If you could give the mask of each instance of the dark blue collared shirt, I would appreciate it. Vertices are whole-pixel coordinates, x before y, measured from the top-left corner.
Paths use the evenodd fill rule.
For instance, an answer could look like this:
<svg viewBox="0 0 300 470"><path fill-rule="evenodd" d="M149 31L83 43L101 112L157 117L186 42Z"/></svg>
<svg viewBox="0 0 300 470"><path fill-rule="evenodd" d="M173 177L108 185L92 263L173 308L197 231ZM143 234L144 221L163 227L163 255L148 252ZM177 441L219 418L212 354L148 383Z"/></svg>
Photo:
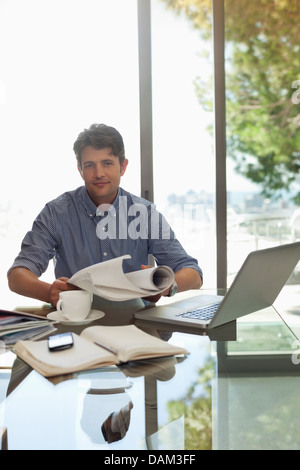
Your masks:
<svg viewBox="0 0 300 470"><path fill-rule="evenodd" d="M188 255L174 235L172 230L163 217L157 210L155 205L120 188L116 199L112 205L108 207L102 205L97 208L90 198L84 185L73 191L65 193L47 204L37 217L33 224L32 230L27 233L23 240L21 250L10 269L17 267L25 267L39 277L46 271L50 260L54 259L55 276L69 278L78 271L88 266L124 255L130 255L131 259L124 261L124 272L129 272L141 269L141 264L149 264L148 259L149 253L153 255L157 265L167 265L175 272L183 268L189 267L194 269L202 276L202 272L196 259Z"/></svg>

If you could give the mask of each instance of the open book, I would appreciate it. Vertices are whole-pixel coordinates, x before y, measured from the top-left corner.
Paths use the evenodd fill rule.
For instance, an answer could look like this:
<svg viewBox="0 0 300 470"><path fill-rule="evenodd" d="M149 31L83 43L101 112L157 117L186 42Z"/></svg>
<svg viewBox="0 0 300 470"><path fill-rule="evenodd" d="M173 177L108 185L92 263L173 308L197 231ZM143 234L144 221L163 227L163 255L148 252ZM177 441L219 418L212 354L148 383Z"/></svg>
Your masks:
<svg viewBox="0 0 300 470"><path fill-rule="evenodd" d="M82 331L80 336L73 333L74 342L74 346L69 349L60 351L52 352L49 351L47 341L21 341L16 344L14 350L16 354L33 368L46 377L53 377L58 375L70 373L107 366L116 365L142 359L170 356L189 353L185 349L173 345L149 334L144 332L133 325L126 325L124 326L95 326L89 327Z"/></svg>
<svg viewBox="0 0 300 470"><path fill-rule="evenodd" d="M125 274L123 270L123 259L131 259L130 255L125 255L120 257L90 266L79 271L69 279L69 283L81 288L106 299L116 301L122 301L151 296L161 293L173 284L174 280L174 272L167 266L162 266L145 269Z"/></svg>

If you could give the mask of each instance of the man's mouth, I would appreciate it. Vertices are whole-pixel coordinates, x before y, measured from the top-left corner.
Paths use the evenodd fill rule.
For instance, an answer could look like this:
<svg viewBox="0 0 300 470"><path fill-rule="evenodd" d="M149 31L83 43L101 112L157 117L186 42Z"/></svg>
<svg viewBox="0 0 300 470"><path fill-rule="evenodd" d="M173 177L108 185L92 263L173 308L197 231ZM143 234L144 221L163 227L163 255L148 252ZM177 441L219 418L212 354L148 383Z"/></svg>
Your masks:
<svg viewBox="0 0 300 470"><path fill-rule="evenodd" d="M110 183L107 182L105 181L101 181L93 183L93 185L98 187L102 187Z"/></svg>

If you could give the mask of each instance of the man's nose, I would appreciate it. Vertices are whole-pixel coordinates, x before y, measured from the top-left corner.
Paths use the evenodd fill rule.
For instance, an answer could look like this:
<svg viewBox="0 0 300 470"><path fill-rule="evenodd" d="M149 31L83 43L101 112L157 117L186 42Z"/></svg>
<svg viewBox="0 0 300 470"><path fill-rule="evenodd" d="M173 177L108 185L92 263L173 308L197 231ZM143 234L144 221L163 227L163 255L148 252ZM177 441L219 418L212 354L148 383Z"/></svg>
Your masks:
<svg viewBox="0 0 300 470"><path fill-rule="evenodd" d="M104 167L100 164L99 164L95 166L95 177L97 178L101 178L105 175L105 171Z"/></svg>

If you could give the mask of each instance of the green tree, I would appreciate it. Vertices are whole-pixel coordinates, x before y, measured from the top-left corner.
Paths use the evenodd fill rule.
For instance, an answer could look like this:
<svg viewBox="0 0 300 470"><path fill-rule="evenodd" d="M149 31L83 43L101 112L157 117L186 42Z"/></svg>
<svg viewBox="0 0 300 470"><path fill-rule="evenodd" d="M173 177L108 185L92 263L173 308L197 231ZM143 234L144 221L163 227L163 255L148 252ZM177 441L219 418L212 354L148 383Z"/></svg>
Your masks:
<svg viewBox="0 0 300 470"><path fill-rule="evenodd" d="M263 195L267 197L280 197L282 190L291 190L291 184L299 179L300 161L300 80L300 51L299 38L300 6L298 0L225 0L226 70L226 91L227 95L226 110L227 142L228 155L235 160L236 171L261 186ZM161 0L179 14L186 15L208 45L211 36L212 24L211 0ZM203 106L212 106L212 97L208 91L212 88L199 76L195 81L199 99ZM300 204L300 191L296 190L293 195L296 203Z"/></svg>
<svg viewBox="0 0 300 470"><path fill-rule="evenodd" d="M184 414L185 430L185 450L212 450L212 399L211 382L215 375L215 362L209 357L204 366L199 369L198 374L198 378L192 385L182 399L168 402L168 406L169 416L171 421L175 420Z"/></svg>

